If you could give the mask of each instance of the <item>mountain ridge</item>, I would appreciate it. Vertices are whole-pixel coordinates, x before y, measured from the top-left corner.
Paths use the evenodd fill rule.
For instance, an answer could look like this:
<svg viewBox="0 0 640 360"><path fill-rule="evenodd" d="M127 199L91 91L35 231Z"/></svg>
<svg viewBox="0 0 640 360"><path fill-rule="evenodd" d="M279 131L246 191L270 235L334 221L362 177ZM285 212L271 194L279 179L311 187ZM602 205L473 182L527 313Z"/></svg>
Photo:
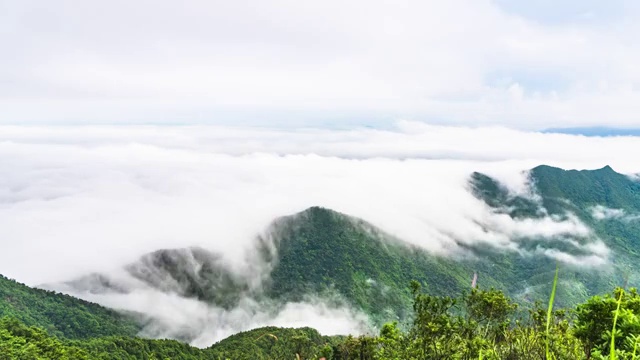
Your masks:
<svg viewBox="0 0 640 360"><path fill-rule="evenodd" d="M634 197L640 184L627 176L617 173L609 166L594 170L568 170L542 165L531 169L529 176L532 196L514 193L496 179L477 172L470 175L470 191L495 214L523 222L547 220L552 224L571 220L575 216L590 229L591 235L560 235L550 238L527 237L510 239L517 242L526 253L507 251L480 242L458 243L470 256L444 257L434 255L416 245L402 240L361 219L326 208L313 206L294 214L275 218L265 233L256 237L256 253L253 260L264 264L256 267L263 272L244 277L227 270L216 253L203 249L165 249L148 254L126 268L134 277L152 287L233 310L241 299L248 297L259 303L263 300L270 305L301 301L311 296L324 299L334 306L348 306L363 311L378 326L388 321L410 322L411 298L408 283L417 279L430 294L444 295L469 291L474 274L479 274L479 286L504 290L525 306L548 296L548 284L552 281L556 260L551 255L564 252L580 257L589 255L590 247L600 241L616 255L605 271L600 267L590 268L565 262L557 299L559 305L566 306L573 305L622 281L624 270L640 259L637 252L623 253L640 241L640 227L635 223L622 223L614 219L594 219L593 206L617 207L632 212L640 208L640 197ZM640 280L640 274L633 272L628 277L632 283ZM251 276L263 276L257 281Z"/></svg>
<svg viewBox="0 0 640 360"><path fill-rule="evenodd" d="M0 275L0 316L12 316L28 325L35 325L43 327L51 334L56 336L73 339L80 339L92 337L114 335L135 336L141 328L131 317L133 314L125 315L97 304L76 298L62 293L29 287L23 284Z"/></svg>

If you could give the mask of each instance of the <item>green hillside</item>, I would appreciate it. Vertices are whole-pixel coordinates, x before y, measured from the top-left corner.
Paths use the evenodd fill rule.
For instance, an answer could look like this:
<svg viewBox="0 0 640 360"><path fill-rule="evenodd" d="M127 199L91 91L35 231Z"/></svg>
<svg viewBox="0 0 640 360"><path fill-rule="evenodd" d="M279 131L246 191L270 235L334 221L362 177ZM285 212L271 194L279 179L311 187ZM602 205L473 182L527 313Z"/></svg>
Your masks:
<svg viewBox="0 0 640 360"><path fill-rule="evenodd" d="M379 325L387 321L397 319L406 320L411 308L411 296L406 285L412 280L417 280L426 286L432 293L440 295L455 294L470 288L473 272L471 264L436 256L402 242L363 221L328 209L313 207L301 213L280 219L278 223L277 263L271 274L270 285L267 293L272 297L288 300L301 300L307 293L328 294L337 293L354 305L372 316ZM482 280L488 286L501 287L500 283L488 277Z"/></svg>
<svg viewBox="0 0 640 360"><path fill-rule="evenodd" d="M324 337L312 329L262 328L234 335L208 349L199 349L174 340L154 340L135 337L140 328L132 319L96 304L58 293L29 287L0 275L0 360L29 359L65 360L70 359L130 360L147 359L181 359L188 360L213 359L268 359L295 358L295 353L312 356L320 354L327 345L340 337Z"/></svg>
<svg viewBox="0 0 640 360"><path fill-rule="evenodd" d="M206 349L198 349L173 340L152 340L120 336L113 336L75 340L60 339L35 326L28 326L14 318L0 318L0 360L26 359L85 360L91 359L110 360L156 359L215 360L279 360L283 359L322 360L454 359L459 360L481 359L502 360L516 359L523 360L554 359L579 360L596 359L635 360L640 334L640 295L633 289L627 292L618 289L611 295L593 297L570 312L564 309L547 312L539 308L531 309L528 318L516 320L513 315L517 305L499 291L474 290L456 297L430 295L422 292L418 283L414 281L411 285L413 319L407 330L402 330L394 323L385 324L377 335L327 337L310 328L293 329L270 327L255 329L233 335ZM616 330L616 340L608 338L612 328Z"/></svg>
<svg viewBox="0 0 640 360"><path fill-rule="evenodd" d="M538 218L549 215L558 218L576 217L593 231L588 238L573 237L573 245L562 236L555 239L522 239L530 249L543 248L555 248L576 256L584 255L583 250L576 245L597 239L601 240L611 251L606 266L587 267L566 265L558 301L563 305L572 306L595 294L605 292L612 287L627 282L632 285L639 280L640 270L633 265L640 260L636 249L640 238L640 221L626 221L622 218L596 219L593 213L595 207L623 210L630 215L640 209L640 183L607 167L596 170L567 170L546 166L540 166L531 170L529 179L535 198L512 195L497 181L479 173L472 174L471 183L474 194L497 212L506 213L517 219ZM532 299L541 299L545 293L540 291L550 281L555 262L551 258L540 256L526 257L475 249L470 250L481 253L486 261L476 264L481 273L499 269L499 280L506 285L512 295Z"/></svg>
<svg viewBox="0 0 640 360"><path fill-rule="evenodd" d="M456 294L469 288L473 273L478 272L481 286L505 290L521 304L526 305L546 298L556 261L544 255L526 256L484 245L466 246L475 257L453 258L436 257L384 233L373 225L358 219L326 209L315 207L278 221L276 265L272 272L269 293L271 297L297 300L307 293L338 293L352 304L370 314L378 324L393 319L405 319L411 298L403 285L414 279L425 285L427 290L434 295ZM575 215L594 232L587 237L572 235L572 241L566 241L566 235L555 238L528 238L516 239L524 249L556 249L577 256L586 255L580 245L600 239L611 251L607 266L591 267L566 265L557 298L561 306L573 306L589 297L625 283L632 285L640 282L640 270L634 265L640 262L640 221L628 221L622 218L597 219L592 215L595 206L622 210L628 215L640 214L640 183L607 167L597 170L577 171L541 166L531 170L530 177L534 198L513 195L496 180L478 173L472 175L470 182L473 193L497 212L507 214L515 219L537 219L550 215L559 218Z"/></svg>
<svg viewBox="0 0 640 360"><path fill-rule="evenodd" d="M27 359L73 360L127 360L150 359L176 359L192 360L211 359L215 358L201 350L174 340L150 340L123 336L117 337L89 338L81 340L71 340L61 339L52 335L40 327L26 325L15 318L0 318L0 360Z"/></svg>
<svg viewBox="0 0 640 360"><path fill-rule="evenodd" d="M470 190L494 211L521 221L552 216L557 219L576 216L594 232L586 237L574 235L561 235L554 238L513 238L529 255L505 250L481 243L470 245L463 241L457 243L473 256L440 257L395 238L365 221L325 208L313 207L299 213L277 219L268 230L270 236L257 238L259 261L273 265L268 280L257 289L251 286L248 279L231 272L218 254L201 248L165 249L146 255L126 268L131 275L152 287L205 301L227 309L233 308L244 297L280 302L305 300L309 295L319 296L339 304L344 302L368 314L377 326L394 319L404 323L410 319L411 297L406 286L411 280L418 280L429 293L436 295L456 294L469 290L473 274L478 273L478 283L484 287L504 290L525 308L546 298L548 285L553 277L556 261L538 252L548 250L559 251L577 256L587 255L581 245L600 239L612 252L605 267L566 266L557 297L558 305L571 306L628 281L633 284L640 280L640 273L632 266L639 261L640 221L626 221L622 219L595 219L592 212L595 206L617 209L631 215L640 207L639 183L608 168L590 171L568 171L541 165L530 172L530 180L535 197L515 196L496 180L479 173L471 174ZM70 285L86 284L97 285L88 278ZM105 284L114 285L108 278Z"/></svg>
<svg viewBox="0 0 640 360"><path fill-rule="evenodd" d="M63 294L29 287L0 275L0 317L9 316L18 319L27 325L34 325L44 328L50 335L72 339L81 339L100 336L120 335L125 336L134 336L139 330L138 325L131 319L110 309Z"/></svg>
<svg viewBox="0 0 640 360"><path fill-rule="evenodd" d="M615 284L619 285L626 281L630 284L636 284L640 281L639 272L636 265L640 259L638 248L640 241L640 218L634 219L640 212L640 182L636 179L616 172L609 166L595 170L567 170L546 166L539 166L531 170L530 178L536 192L540 196L541 208L549 214L563 216L570 214L575 215L592 230L595 236L603 241L611 251L608 268L608 283L595 282L593 278L589 277L590 287L599 286L598 292ZM594 210L597 206L617 212L615 216L600 218L594 217Z"/></svg>
<svg viewBox="0 0 640 360"><path fill-rule="evenodd" d="M609 166L595 170L565 170L543 165L532 169L531 176L537 190L542 195L545 207L553 212L560 212L566 208L566 203L557 204L559 199L569 200L573 205L572 209L577 211L584 210L591 206L600 205L635 212L640 212L640 183L625 175L617 173Z"/></svg>
<svg viewBox="0 0 640 360"><path fill-rule="evenodd" d="M256 329L236 334L206 349L199 349L174 340L155 340L121 336L113 336L73 340L60 339L52 335L40 327L26 325L15 318L0 317L0 360L29 359L74 360L135 360L146 359L197 360L224 360L228 359L239 360L296 359L296 353L303 359L317 359L324 356L328 359L340 359L331 356L344 341L344 337L331 337L321 336L316 330L309 328L298 329L269 327Z"/></svg>
<svg viewBox="0 0 640 360"><path fill-rule="evenodd" d="M532 169L532 177L539 192L542 196L544 206L552 213L562 213L570 211L578 216L586 223L616 252L615 257L626 262L636 263L640 256L639 248L640 244L640 221L629 221L623 217L598 220L593 218L591 212L592 208L599 205L611 209L622 210L624 214L632 216L640 214L640 181L618 173L608 166L601 169L589 171L566 170L545 166L540 166Z"/></svg>
<svg viewBox="0 0 640 360"><path fill-rule="evenodd" d="M320 335L314 328L301 328L297 329L289 328L265 327L235 334L211 346L207 352L216 359L258 360L269 359L295 359L297 353L302 359L314 359L322 356L329 358L334 352L333 348L344 341L344 337L332 337Z"/></svg>

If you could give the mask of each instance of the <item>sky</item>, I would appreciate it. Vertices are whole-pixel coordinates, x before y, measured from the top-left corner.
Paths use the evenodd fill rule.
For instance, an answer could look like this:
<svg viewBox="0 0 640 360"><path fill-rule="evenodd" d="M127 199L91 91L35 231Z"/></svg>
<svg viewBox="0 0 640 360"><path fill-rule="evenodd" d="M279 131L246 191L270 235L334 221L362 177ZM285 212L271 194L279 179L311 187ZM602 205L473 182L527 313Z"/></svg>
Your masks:
<svg viewBox="0 0 640 360"><path fill-rule="evenodd" d="M60 125L113 124L196 124L339 128L362 126L388 128L400 119L443 125L501 126L530 130L551 128L602 126L630 128L640 126L640 45L636 40L640 27L640 4L631 0L598 1L594 0L536 1L515 0L385 1L309 1L277 0L232 2L195 0L183 1L69 1L0 0L0 124Z"/></svg>

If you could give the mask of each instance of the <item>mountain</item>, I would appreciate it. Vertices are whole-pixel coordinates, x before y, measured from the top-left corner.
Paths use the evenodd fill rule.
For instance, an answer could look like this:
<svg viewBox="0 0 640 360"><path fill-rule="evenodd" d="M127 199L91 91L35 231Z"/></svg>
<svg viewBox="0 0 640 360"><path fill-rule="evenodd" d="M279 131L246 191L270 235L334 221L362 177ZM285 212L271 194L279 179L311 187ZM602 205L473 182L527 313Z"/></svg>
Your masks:
<svg viewBox="0 0 640 360"><path fill-rule="evenodd" d="M433 293L440 295L458 293L470 287L473 271L471 265L451 258L438 257L390 235L362 220L320 207L313 207L300 213L280 219L276 246L277 256L266 291L272 297L293 301L300 300L304 294L334 292L347 299L351 305L363 310L373 317L375 323L380 324L390 320L405 320L411 310L411 297L408 286L411 280L417 280ZM492 277L484 279L487 285L500 286Z"/></svg>
<svg viewBox="0 0 640 360"><path fill-rule="evenodd" d="M134 290L140 283L166 293L173 293L186 298L195 298L225 308L230 308L236 305L241 298L249 295L250 291L249 279L231 271L219 254L199 247L191 247L182 249L158 250L143 256L136 262L127 265L123 270L137 282L124 282L105 274L95 273L67 282L68 286L77 291L87 292L96 294L113 293L128 293Z"/></svg>
<svg viewBox="0 0 640 360"><path fill-rule="evenodd" d="M296 214L276 219L265 234L256 238L256 262L264 264L256 268L267 272L258 283L256 272L236 273L226 266L218 254L201 248L169 249L155 251L124 267L127 273L147 287L189 298L194 298L225 309L232 309L246 298L280 307L289 302L302 302L310 297L324 299L336 307L351 306L367 314L375 325L379 326L390 320L407 321L411 312L411 296L408 285L413 280L417 280L436 295L456 294L470 287L475 261L462 262L457 259L436 256L390 235L362 220L326 208L313 207ZM98 294L134 291L127 284L105 274L93 274L66 283L75 291ZM503 288L501 283L489 276L483 276L483 284Z"/></svg>
<svg viewBox="0 0 640 360"><path fill-rule="evenodd" d="M379 326L388 321L397 320L404 324L411 319L411 296L408 285L411 280L418 280L429 293L436 295L459 294L470 289L474 273L479 275L478 284L482 287L504 290L525 308L548 298L556 263L560 261L561 275L556 302L561 306L572 306L596 294L606 292L618 284L638 284L640 273L634 266L640 260L637 250L640 239L640 221L633 220L640 212L640 184L636 179L617 173L610 167L588 171L565 170L541 165L529 171L529 193L515 193L499 181L481 173L473 173L469 180L469 191L487 207L488 219L508 220L528 231L505 233L512 249L485 242L453 239L461 250L449 256L437 256L392 235L363 220L325 208L312 207L299 213L276 219L262 235L256 237L256 249L246 271L238 272L230 267L219 254L200 248L170 249L158 250L125 267L127 274L146 287L188 298L193 298L232 311L247 298L260 306L280 309L288 302L297 302L319 297L338 307L349 306L368 315L373 324ZM97 294L113 292L126 293L133 290L130 285L106 274L93 274L67 283L77 291ZM477 225L488 233L504 231L488 220L479 219ZM548 233L544 227L559 227L560 231ZM191 333L178 338L185 340L193 338Z"/></svg>
<svg viewBox="0 0 640 360"><path fill-rule="evenodd" d="M555 213L559 213L563 211L573 211L584 220L592 224L594 223L589 210L593 206L601 206L633 212L640 212L640 182L626 175L617 173L609 166L594 170L565 170L548 166L539 166L531 170L531 177L537 191L541 195L544 207Z"/></svg>
<svg viewBox="0 0 640 360"><path fill-rule="evenodd" d="M408 288L410 280L418 280L428 294L455 297L470 293L472 277L477 273L479 286L484 289L493 287L504 291L525 309L548 298L556 264L561 264L556 306L572 307L597 294L608 293L616 285L635 286L640 279L638 246L640 242L640 182L635 178L617 173L610 167L588 171L566 170L540 165L528 173L529 190L516 192L486 174L473 173L469 180L469 190L486 209L485 217L474 220L483 233L503 235L509 245L452 237L459 249L448 256L436 256L363 220L325 208L313 207L298 213L276 219L255 241L256 251L248 255L246 268L240 269L231 265L219 254L203 248L163 249L145 255L122 269L127 278L113 274L89 274L63 284L75 293L99 296L127 296L140 289L153 290L156 295L166 294L169 300L185 299L198 302L180 302L185 306L211 306L220 317L191 320L219 327L220 318L230 318L239 312L249 311L243 321L257 316L256 309L272 315L292 304L318 299L336 308L351 308L363 313L377 326L396 319L404 329L412 327L415 296ZM264 327L238 333L202 350L172 340L148 340L134 337L137 333L163 338L167 332L145 332L146 326L164 326L147 313L117 313L98 305L55 292L30 288L0 275L0 351L29 351L32 358L169 358L199 359L238 358L277 358L282 354L318 357L348 343L356 347L364 344L347 338L323 336L311 328L291 329ZM189 328L179 329L169 336L189 342L201 334ZM594 305L601 301L615 308L615 299L594 297ZM499 227L514 227L510 232Z"/></svg>
<svg viewBox="0 0 640 360"><path fill-rule="evenodd" d="M43 328L50 334L58 337L72 339L82 339L101 336L132 336L140 331L140 327L133 318L104 307L63 294L45 290L32 288L0 275L0 317L9 316L18 319L27 325L35 325Z"/></svg>
<svg viewBox="0 0 640 360"><path fill-rule="evenodd" d="M524 305L547 299L557 261L543 254L525 255L515 251L508 251L481 243L471 245L459 243L466 251L466 256L435 256L424 250L394 237L366 222L331 210L314 207L303 212L280 220L281 228L277 245L277 262L271 273L268 293L273 297L297 300L301 294L323 292L331 289L348 300L351 305L368 313L378 325L394 319L404 321L411 311L408 285L411 280L417 280L433 295L459 294L470 289L474 272L480 274L479 283L483 288L497 288L505 291ZM470 182L472 191L497 213L505 213L509 216L523 221L551 216L570 216L575 207L556 194L543 188L542 202L527 197L511 195L503 185L482 174L474 174ZM622 282L620 271L603 271L602 267L589 267L566 263L562 268L561 286L556 299L561 306L572 306L597 293L606 292L618 281ZM534 250L540 246L578 256L585 255L581 247L571 245L571 241L588 243L594 240L561 233L557 238L533 237L519 239L522 248ZM586 210L578 215L595 228L597 236L605 238L605 244L615 249L609 228L600 231L590 212ZM545 167L532 170L531 183L546 186ZM624 188L636 183L622 175L614 173L609 176L626 182L612 186ZM589 174L596 181L601 174L597 171ZM609 207L616 204L611 202L601 202ZM573 236L568 243L566 237Z"/></svg>
<svg viewBox="0 0 640 360"><path fill-rule="evenodd" d="M296 353L307 355L316 355L336 344L340 337L328 337L320 335L316 330L308 328L299 329L271 327L255 329L234 335L217 343L208 349L199 349L174 340L154 340L135 337L140 330L135 314L122 314L95 304L68 295L30 287L0 275L0 359L101 359L105 360L122 359L132 360L141 359L263 359L294 358Z"/></svg>
<svg viewBox="0 0 640 360"><path fill-rule="evenodd" d="M175 340L155 340L136 337L140 329L133 314L124 315L90 302L59 293L30 287L0 275L0 359L47 359L66 360L79 359L126 360L149 359L199 360L238 359L266 359L295 358L296 353L306 356L318 355L336 345L342 338L322 336L316 330L308 328L299 329L270 327L254 329L250 331L236 334L219 342L207 349L200 349Z"/></svg>
<svg viewBox="0 0 640 360"><path fill-rule="evenodd" d="M131 336L114 336L90 338L79 340L72 340L57 338L38 326L28 326L14 318L0 317L0 359L108 360L168 359L177 360L216 360L229 359L240 360L271 359L295 359L297 354L303 359L317 359L324 356L328 357L338 352L338 348L347 338L336 336L322 336L316 330L309 328L288 328L268 327L255 329L233 335L205 349L196 348L174 340L156 340L139 338Z"/></svg>
<svg viewBox="0 0 640 360"><path fill-rule="evenodd" d="M606 263L599 265L586 262L580 265L563 263L562 279L565 304L572 305L596 293L600 293L616 285L636 286L640 281L640 270L636 265L640 259L638 248L640 240L640 183L637 178L617 173L609 166L594 170L567 170L543 165L532 169L529 174L529 181L535 197L509 196L506 188L493 179L476 172L472 177L475 194L496 211L506 211L512 218L529 219L547 216L557 219L575 218L591 231L585 238L574 237L568 241L561 236L543 241L529 241L530 246L547 246L554 244L568 254L584 257L586 240L597 240L603 247L596 250L606 254ZM550 279L549 271L555 265L548 259L532 258L514 258L518 265L513 271L505 272L501 280L516 283L522 281L530 283L536 278L536 274L543 274ZM489 254L490 261L496 261L497 254ZM522 274L514 278L508 278L512 274ZM597 242L591 242L593 249Z"/></svg>

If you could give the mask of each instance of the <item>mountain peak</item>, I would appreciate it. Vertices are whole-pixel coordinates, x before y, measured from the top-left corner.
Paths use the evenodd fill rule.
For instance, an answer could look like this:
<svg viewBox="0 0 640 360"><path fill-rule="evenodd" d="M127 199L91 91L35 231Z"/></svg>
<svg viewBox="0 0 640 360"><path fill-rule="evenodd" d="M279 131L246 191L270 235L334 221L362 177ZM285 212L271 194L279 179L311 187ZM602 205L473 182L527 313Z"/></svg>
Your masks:
<svg viewBox="0 0 640 360"><path fill-rule="evenodd" d="M607 165L603 167L603 168L595 170L596 171L603 172L607 172L616 173L611 166Z"/></svg>
<svg viewBox="0 0 640 360"><path fill-rule="evenodd" d="M337 215L348 216L332 209L320 206L312 206L296 214L318 215L324 214L325 215Z"/></svg>
<svg viewBox="0 0 640 360"><path fill-rule="evenodd" d="M546 172L549 173L568 173L597 174L601 174L622 175L617 172L609 165L605 165L604 167L596 169L584 169L580 170L574 169L565 169L548 165L540 165L530 169L533 174Z"/></svg>
<svg viewBox="0 0 640 360"><path fill-rule="evenodd" d="M316 222L332 222L344 220L356 220L356 219L346 214L327 208L320 206L312 206L299 212L280 218L280 220L284 220L287 222L311 221ZM277 219L276 222L280 222Z"/></svg>

